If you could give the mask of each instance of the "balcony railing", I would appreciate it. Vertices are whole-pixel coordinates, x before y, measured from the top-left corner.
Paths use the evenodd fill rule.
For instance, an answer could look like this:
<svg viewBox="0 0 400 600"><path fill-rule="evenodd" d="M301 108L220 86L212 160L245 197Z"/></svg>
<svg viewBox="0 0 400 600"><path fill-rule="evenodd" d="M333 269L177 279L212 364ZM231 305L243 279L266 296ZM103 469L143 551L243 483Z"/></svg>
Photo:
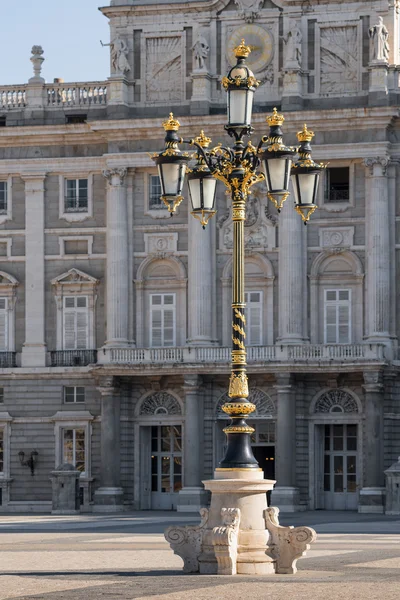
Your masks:
<svg viewBox="0 0 400 600"><path fill-rule="evenodd" d="M248 346L247 351L248 364L276 362L287 362L291 363L300 362L343 362L384 361L384 346L379 344L308 345L272 346ZM117 364L138 364L145 363L149 364L178 363L228 364L231 356L231 349L227 347L172 347L170 348L118 348L110 349L107 354L102 357L101 362Z"/></svg>
<svg viewBox="0 0 400 600"><path fill-rule="evenodd" d="M107 105L107 84L104 82L91 82L89 83L65 83L46 85L47 99L48 106L76 106L103 105Z"/></svg>
<svg viewBox="0 0 400 600"><path fill-rule="evenodd" d="M0 368L12 368L16 367L16 353L14 352L0 352Z"/></svg>
<svg viewBox="0 0 400 600"><path fill-rule="evenodd" d="M5 86L4 88L0 88L0 108L6 109L13 108L26 107L26 90L25 86Z"/></svg>
<svg viewBox="0 0 400 600"><path fill-rule="evenodd" d="M97 363L97 350L64 350L60 351L50 351L51 365L52 367L67 366L85 366Z"/></svg>

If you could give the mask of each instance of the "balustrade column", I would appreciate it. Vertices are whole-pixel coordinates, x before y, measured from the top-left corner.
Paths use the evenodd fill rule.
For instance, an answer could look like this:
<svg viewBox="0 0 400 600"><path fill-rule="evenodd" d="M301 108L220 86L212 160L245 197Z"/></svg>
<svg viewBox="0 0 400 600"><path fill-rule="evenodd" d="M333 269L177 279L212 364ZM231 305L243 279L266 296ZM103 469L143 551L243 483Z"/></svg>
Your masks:
<svg viewBox="0 0 400 600"><path fill-rule="evenodd" d="M273 387L277 390L277 410L276 433L275 458L275 473L276 485L272 492L271 499L272 504L278 506L282 511L293 512L299 510L299 490L295 487L296 475L296 402L294 382L291 374L276 375L277 384Z"/></svg>
<svg viewBox="0 0 400 600"><path fill-rule="evenodd" d="M215 219L210 220L204 231L199 222L189 212L188 231L189 242L188 261L188 344L195 346L214 344L216 338L215 311L216 301L216 263L215 240L216 231Z"/></svg>
<svg viewBox="0 0 400 600"><path fill-rule="evenodd" d="M116 168L102 172L108 182L107 189L107 285L106 293L107 305L107 338L106 345L111 347L128 345L129 304L129 274L128 245L128 225L127 194L125 180L127 173L127 168Z"/></svg>
<svg viewBox="0 0 400 600"><path fill-rule="evenodd" d="M184 381L183 389L185 396L185 417L183 451L183 480L184 486L179 495L177 510L183 512L195 512L206 504L206 494L202 485L203 467L203 448L204 438L203 425L204 421L203 412L203 403L201 395L201 378L195 375L193 376L185 376Z"/></svg>
<svg viewBox="0 0 400 600"><path fill-rule="evenodd" d="M123 497L123 489L121 488L120 443L121 430L120 425L120 396L118 388L116 388L114 379L111 377L102 380L98 389L101 395L101 473L100 477L101 487L95 492L94 499L95 506L94 507L95 512L111 512L122 511Z"/></svg>
<svg viewBox="0 0 400 600"><path fill-rule="evenodd" d="M391 269L390 265L391 255L389 245L390 234L389 219L388 184L386 174L388 158L369 158L364 161L367 168L366 220L366 333L368 342L378 342L390 344L390 275Z"/></svg>
<svg viewBox="0 0 400 600"><path fill-rule="evenodd" d="M35 367L46 366L46 360L47 350L45 342L45 274L44 251L44 228L45 224L44 211L44 187L45 173L21 175L25 182L26 221L25 232L25 341L22 349L21 366L26 367Z"/></svg>
<svg viewBox="0 0 400 600"><path fill-rule="evenodd" d="M383 451L383 440L384 434L383 427L384 415L383 411L384 397L384 387L382 381L382 373L378 372L365 372L364 377L365 385L363 386L365 402L364 447L363 455L365 462L363 470L363 487L360 491L359 504L359 512L368 513L384 513L384 474Z"/></svg>
<svg viewBox="0 0 400 600"><path fill-rule="evenodd" d="M304 239L306 235L306 229L298 215L290 205L290 200L287 200L279 218L279 259L278 263L279 275L278 281L279 301L279 343L288 344L302 344L306 335L305 308L307 304L306 265L306 256Z"/></svg>

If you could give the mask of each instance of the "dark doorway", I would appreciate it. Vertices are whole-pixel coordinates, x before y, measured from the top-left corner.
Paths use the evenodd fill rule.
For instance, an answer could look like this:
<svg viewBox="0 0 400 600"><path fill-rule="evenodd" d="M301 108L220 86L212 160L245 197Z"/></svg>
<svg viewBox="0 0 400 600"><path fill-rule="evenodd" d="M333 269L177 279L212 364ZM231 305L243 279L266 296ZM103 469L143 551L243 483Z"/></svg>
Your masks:
<svg viewBox="0 0 400 600"><path fill-rule="evenodd" d="M265 479L275 479L275 446L257 446L252 446L254 456L259 464L259 465L263 470ZM268 505L270 505L270 498L271 492L267 492L267 497Z"/></svg>

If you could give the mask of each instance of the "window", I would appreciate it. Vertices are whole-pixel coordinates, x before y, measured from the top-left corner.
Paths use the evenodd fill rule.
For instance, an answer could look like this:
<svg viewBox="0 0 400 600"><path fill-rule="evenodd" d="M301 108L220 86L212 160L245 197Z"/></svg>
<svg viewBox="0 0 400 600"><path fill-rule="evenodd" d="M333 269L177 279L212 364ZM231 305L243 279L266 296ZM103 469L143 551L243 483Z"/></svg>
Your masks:
<svg viewBox="0 0 400 600"><path fill-rule="evenodd" d="M63 306L63 350L88 349L88 296L65 296Z"/></svg>
<svg viewBox="0 0 400 600"><path fill-rule="evenodd" d="M2 429L0 429L0 473L2 474L4 471L4 430Z"/></svg>
<svg viewBox="0 0 400 600"><path fill-rule="evenodd" d="M65 212L88 212L88 179L65 179Z"/></svg>
<svg viewBox="0 0 400 600"><path fill-rule="evenodd" d="M175 346L175 325L176 317L175 312L176 302L176 298L175 294L150 294L150 320L151 340L150 344L152 347Z"/></svg>
<svg viewBox="0 0 400 600"><path fill-rule="evenodd" d="M0 214L7 214L8 198L8 182L6 181L0 181Z"/></svg>
<svg viewBox="0 0 400 600"><path fill-rule="evenodd" d="M161 186L160 181L158 175L149 175L149 209L166 209L167 207L161 199Z"/></svg>
<svg viewBox="0 0 400 600"><path fill-rule="evenodd" d="M0 390L0 404L3 404L4 402L4 388L1 387Z"/></svg>
<svg viewBox="0 0 400 600"><path fill-rule="evenodd" d="M337 289L335 290L325 290L325 295L324 320L325 324L324 331L324 343L338 344L339 343L351 343L351 290Z"/></svg>
<svg viewBox="0 0 400 600"><path fill-rule="evenodd" d="M8 338L9 340L8 331L8 299L4 297L0 297L0 352L8 351Z"/></svg>
<svg viewBox="0 0 400 600"><path fill-rule="evenodd" d="M275 444L275 421L270 420L263 422L251 422L251 426L256 430L251 434L251 444Z"/></svg>
<svg viewBox="0 0 400 600"><path fill-rule="evenodd" d="M64 403L85 403L85 387L79 387L73 386L75 387L64 387Z"/></svg>
<svg viewBox="0 0 400 600"><path fill-rule="evenodd" d="M348 203L350 200L350 171L349 167L334 167L326 169L325 186L325 202L337 203L344 202Z"/></svg>
<svg viewBox="0 0 400 600"><path fill-rule="evenodd" d="M79 115L67 115L66 118L66 124L78 124L85 123L87 120L87 115L85 114L81 114Z"/></svg>
<svg viewBox="0 0 400 600"><path fill-rule="evenodd" d="M70 240L64 239L64 255L89 255L88 243L87 239L80 240L76 239Z"/></svg>
<svg viewBox="0 0 400 600"><path fill-rule="evenodd" d="M263 295L261 291L245 292L245 301L247 305L246 310L246 321L247 325L246 330L246 344L252 346L257 345L261 345L262 341L262 297Z"/></svg>
<svg viewBox="0 0 400 600"><path fill-rule="evenodd" d="M82 473L85 472L85 429L71 428L63 430L63 458L62 462L74 465L78 471Z"/></svg>

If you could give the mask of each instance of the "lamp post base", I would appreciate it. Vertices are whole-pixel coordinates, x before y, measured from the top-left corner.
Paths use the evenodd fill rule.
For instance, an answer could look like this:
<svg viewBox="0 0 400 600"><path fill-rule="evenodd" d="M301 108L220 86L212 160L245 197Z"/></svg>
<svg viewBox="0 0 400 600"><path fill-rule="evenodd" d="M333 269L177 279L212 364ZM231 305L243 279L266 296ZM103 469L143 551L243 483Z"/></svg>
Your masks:
<svg viewBox="0 0 400 600"><path fill-rule="evenodd" d="M267 507L266 492L273 489L274 480L265 480L261 469L220 469L215 472L215 479L203 482L206 490L210 490L212 494L210 509L201 509L202 520L199 526L169 527L164 534L174 552L184 560L183 571L189 573L232 575L241 574L263 575L278 573L296 573L296 560L302 556L316 538L315 530L307 527L281 527L278 521L279 509Z"/></svg>

